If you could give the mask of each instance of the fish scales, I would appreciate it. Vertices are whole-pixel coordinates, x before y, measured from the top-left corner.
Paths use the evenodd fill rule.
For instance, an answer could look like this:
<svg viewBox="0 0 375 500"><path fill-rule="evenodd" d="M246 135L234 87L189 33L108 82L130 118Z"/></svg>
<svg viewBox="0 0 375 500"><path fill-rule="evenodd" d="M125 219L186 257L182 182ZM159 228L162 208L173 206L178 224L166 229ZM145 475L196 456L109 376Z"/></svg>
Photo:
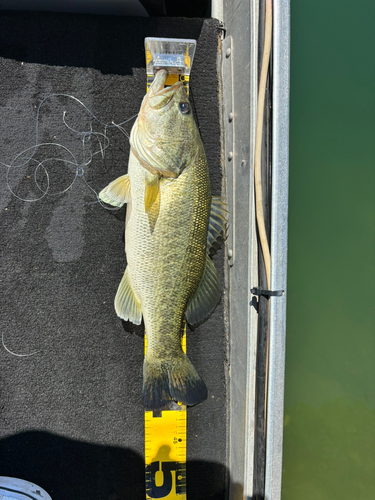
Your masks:
<svg viewBox="0 0 375 500"><path fill-rule="evenodd" d="M127 221L126 232L126 251L130 278L134 291L140 302L146 328L149 354L162 358L166 354L180 346L181 324L188 300L196 289L202 276L206 257L206 248L207 228L211 199L207 167L203 154L197 164L183 171L177 179L160 179L160 208L154 231L150 228L148 217L144 210L145 170L132 154L128 172L131 179L132 199L131 214Z"/></svg>
<svg viewBox="0 0 375 500"><path fill-rule="evenodd" d="M143 101L138 118L132 129L130 140L131 148L127 174L110 183L99 195L102 200L118 207L127 202L125 245L128 264L115 299L115 310L121 318L140 324L143 316L147 338L147 352L144 360L143 381L143 403L146 409L161 409L173 399L187 405L199 403L207 397L206 386L181 348L181 334L184 319L193 324L202 321L210 314L220 298L220 281L208 252L225 226L225 208L220 198L211 198L208 167L201 138L190 109L186 92L180 83L164 89L167 72L160 69Z"/></svg>

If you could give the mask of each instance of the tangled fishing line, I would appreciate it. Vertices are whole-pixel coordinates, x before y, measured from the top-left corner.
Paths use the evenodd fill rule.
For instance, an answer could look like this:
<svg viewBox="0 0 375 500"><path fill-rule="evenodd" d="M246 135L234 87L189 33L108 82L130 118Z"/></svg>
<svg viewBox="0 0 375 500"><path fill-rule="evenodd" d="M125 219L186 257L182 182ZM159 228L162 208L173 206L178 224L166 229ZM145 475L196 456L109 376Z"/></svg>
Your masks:
<svg viewBox="0 0 375 500"><path fill-rule="evenodd" d="M137 114L118 124L113 121L109 123L102 122L89 110L87 106L74 96L67 94L50 94L42 100L37 109L35 135L35 144L18 153L9 164L0 161L0 165L7 168L6 182L8 190L18 199L25 202L37 202L48 196L54 196L61 195L68 191L78 179L82 179L96 197L95 203L100 203L106 210L118 210L117 206L113 208L102 203L95 189L90 185L85 177L85 170L92 162L95 155L100 155L103 160L105 152L109 145L109 140L106 130L116 128L129 139L129 134L123 126L135 118ZM62 122L68 131L81 140L81 157L79 161L76 155L66 146L57 142L39 142L40 132L40 121L42 108L48 100L54 98L67 98L81 107L87 115L90 125L88 130L78 130L68 123L67 110L62 111ZM11 186L10 176L16 169L29 168L32 164L32 174L26 178L33 178L38 194L35 198L26 198L19 196ZM65 164L72 173L72 177L64 188L53 192L48 165L52 163L55 167L59 163ZM103 127L103 131L99 132L93 130L93 121ZM56 148L61 154L51 155L45 154ZM42 159L37 158L37 152L41 153Z"/></svg>
<svg viewBox="0 0 375 500"><path fill-rule="evenodd" d="M9 164L0 161L0 166L6 167L6 182L7 188L14 197L24 202L37 202L48 196L57 196L66 193L78 179L82 180L95 196L96 201L87 203L91 204L98 203L107 210L117 210L120 208L106 206L99 198L98 192L90 185L85 176L85 171L92 162L94 157L98 154L104 160L105 151L109 148L110 143L107 133L108 129L117 129L129 139L129 134L124 126L135 118L137 114L118 124L114 122L106 123L97 118L81 101L72 95L55 93L48 95L39 104L36 114L35 137L35 144L19 152ZM65 137L69 143L80 143L79 151L74 154L70 148L58 142L51 142L40 140L42 131L40 126L43 106L54 98L63 98L68 100L81 111L83 110L89 124L88 130L79 130L68 122L68 114L65 109L62 113L63 131L69 134ZM33 179L38 194L34 197L22 197L11 185L11 177L16 171L28 179ZM70 173L69 182L61 188L52 192L51 171L65 165ZM23 354L14 352L7 347L4 340L4 334L1 333L1 344L6 351L14 356L21 357L35 356L39 351ZM101 127L101 131L94 131L93 122ZM44 109L47 115L50 110ZM31 175L27 175L31 170Z"/></svg>

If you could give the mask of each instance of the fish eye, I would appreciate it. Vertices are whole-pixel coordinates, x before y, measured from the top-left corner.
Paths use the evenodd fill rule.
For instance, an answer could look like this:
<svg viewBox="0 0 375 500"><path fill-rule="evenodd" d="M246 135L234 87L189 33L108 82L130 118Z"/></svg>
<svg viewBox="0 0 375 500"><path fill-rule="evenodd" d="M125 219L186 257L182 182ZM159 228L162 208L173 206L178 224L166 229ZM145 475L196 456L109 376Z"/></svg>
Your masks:
<svg viewBox="0 0 375 500"><path fill-rule="evenodd" d="M181 112L181 113L185 114L189 113L190 109L189 103L185 102L180 102L179 105L179 109Z"/></svg>

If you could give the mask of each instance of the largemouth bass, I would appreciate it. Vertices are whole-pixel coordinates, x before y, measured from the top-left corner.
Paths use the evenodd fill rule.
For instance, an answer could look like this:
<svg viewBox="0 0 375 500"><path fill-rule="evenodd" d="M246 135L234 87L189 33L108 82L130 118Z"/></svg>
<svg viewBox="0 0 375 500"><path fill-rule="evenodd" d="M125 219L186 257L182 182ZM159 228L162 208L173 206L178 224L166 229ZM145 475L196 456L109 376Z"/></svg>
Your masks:
<svg viewBox="0 0 375 500"><path fill-rule="evenodd" d="M202 322L214 309L220 298L221 287L217 272L209 255L210 248L223 231L226 221L226 210L222 200L211 196L208 169L202 141L191 111L185 87L180 83L164 88L167 72L160 69L143 101L138 117L132 129L130 139L131 149L127 174L110 183L99 195L104 202L117 206L127 203L125 230L125 247L127 266L115 298L115 310L120 318L140 325L143 316L147 338L147 352L144 360L143 381L143 404L146 409L160 409L172 400L188 405L198 404L208 396L206 386L181 347L181 336L184 320L191 324Z"/></svg>

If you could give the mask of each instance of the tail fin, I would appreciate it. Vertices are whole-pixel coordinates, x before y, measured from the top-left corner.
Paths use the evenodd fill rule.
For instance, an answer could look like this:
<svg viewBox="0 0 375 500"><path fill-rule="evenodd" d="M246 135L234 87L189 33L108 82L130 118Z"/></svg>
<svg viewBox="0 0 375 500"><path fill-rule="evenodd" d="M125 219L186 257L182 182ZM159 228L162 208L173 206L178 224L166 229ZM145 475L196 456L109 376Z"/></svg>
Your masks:
<svg viewBox="0 0 375 500"><path fill-rule="evenodd" d="M146 355L144 362L143 377L143 404L146 410L154 410L159 409L166 405L172 400L180 402L186 405L193 405L201 402L207 398L207 389L204 382L197 373L194 367L185 354L182 352L179 356L168 361L156 359Z"/></svg>

